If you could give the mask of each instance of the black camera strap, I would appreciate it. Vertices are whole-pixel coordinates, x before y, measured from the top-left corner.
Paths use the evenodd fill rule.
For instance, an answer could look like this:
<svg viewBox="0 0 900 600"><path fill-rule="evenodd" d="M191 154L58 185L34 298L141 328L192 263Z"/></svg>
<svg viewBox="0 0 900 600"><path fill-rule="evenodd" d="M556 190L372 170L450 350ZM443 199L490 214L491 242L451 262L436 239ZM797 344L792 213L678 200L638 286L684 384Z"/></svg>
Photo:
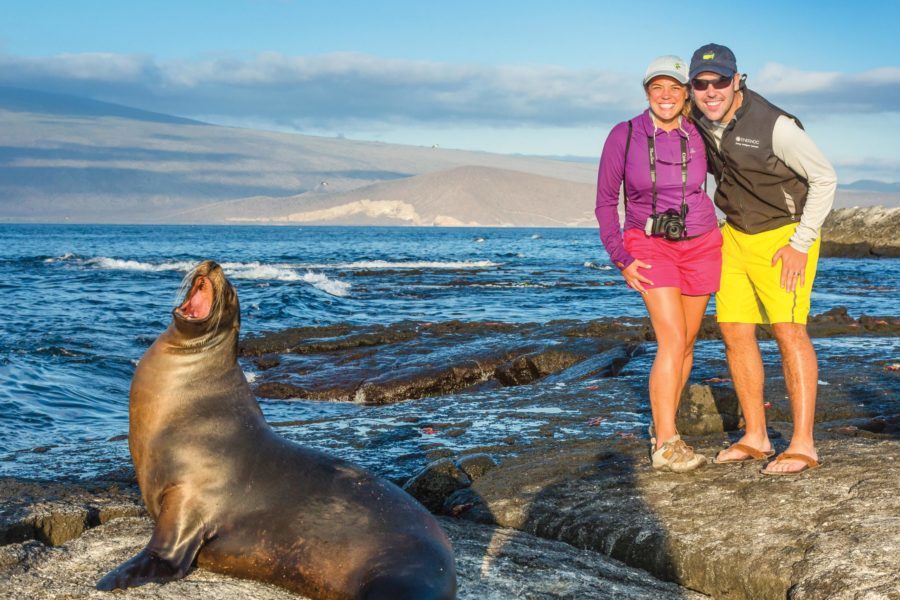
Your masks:
<svg viewBox="0 0 900 600"><path fill-rule="evenodd" d="M656 175L656 163L655 140L653 135L647 137L650 171L650 176L652 188L652 215L654 218L657 214L656 208L657 202ZM680 213L682 218L686 218L686 200L687 162L687 144L684 137L680 135L681 160L680 164L681 168L682 194L682 200Z"/></svg>
<svg viewBox="0 0 900 600"><path fill-rule="evenodd" d="M623 171L622 190L625 208L627 212L628 203L627 190L627 165L628 155L630 147L633 128L632 121L628 120L628 126L627 135L623 161Z"/></svg>

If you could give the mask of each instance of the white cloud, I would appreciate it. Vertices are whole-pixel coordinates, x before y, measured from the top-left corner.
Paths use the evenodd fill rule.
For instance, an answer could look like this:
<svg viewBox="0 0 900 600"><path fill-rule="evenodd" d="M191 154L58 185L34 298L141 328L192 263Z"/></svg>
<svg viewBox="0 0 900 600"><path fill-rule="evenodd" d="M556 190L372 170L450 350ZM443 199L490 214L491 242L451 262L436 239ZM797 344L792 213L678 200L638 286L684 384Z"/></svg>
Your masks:
<svg viewBox="0 0 900 600"><path fill-rule="evenodd" d="M770 93L804 94L825 92L839 80L840 74L836 72L806 72L775 63L769 63L762 68L759 74L759 87Z"/></svg>
<svg viewBox="0 0 900 600"><path fill-rule="evenodd" d="M641 73L626 73L605 69L574 69L551 65L502 65L456 64L411 60L386 59L358 53L337 53L313 56L290 56L277 53L263 53L251 58L221 57L192 60L159 61L149 56L92 53L26 58L0 54L0 85L74 94L170 114L191 117L202 115L215 122L266 122L280 128L335 130L388 125L526 127L590 127L618 121L644 109L646 102L639 84ZM893 67L853 74L803 71L775 63L765 66L749 85L802 118L847 112L898 112L896 98L900 89L900 69Z"/></svg>
<svg viewBox="0 0 900 600"><path fill-rule="evenodd" d="M863 72L852 78L861 84L878 85L892 85L896 86L900 81L900 68L894 67L886 67Z"/></svg>
<svg viewBox="0 0 900 600"><path fill-rule="evenodd" d="M82 95L156 111L188 116L201 114L233 119L261 119L322 127L348 122L458 123L503 125L578 126L623 118L644 105L637 78L610 71L568 69L556 66L534 65L495 66L386 59L361 54L339 53L317 56L289 56L267 52L251 59L219 58L205 60L157 62L147 57L103 54L68 55L45 58L0 57L0 84Z"/></svg>
<svg viewBox="0 0 900 600"><path fill-rule="evenodd" d="M43 80L77 80L101 82L125 82L146 79L155 69L153 62L147 57L106 53L84 53L80 54L64 54L49 58L18 58L0 55L0 68L3 72L2 79L7 80L22 80L26 81Z"/></svg>
<svg viewBox="0 0 900 600"><path fill-rule="evenodd" d="M759 91L784 108L803 119L807 110L815 116L828 115L841 115L857 113L897 113L900 109L896 99L900 93L900 68L888 67L853 73L804 71L779 64L769 63L761 70L758 78L748 78L748 87Z"/></svg>

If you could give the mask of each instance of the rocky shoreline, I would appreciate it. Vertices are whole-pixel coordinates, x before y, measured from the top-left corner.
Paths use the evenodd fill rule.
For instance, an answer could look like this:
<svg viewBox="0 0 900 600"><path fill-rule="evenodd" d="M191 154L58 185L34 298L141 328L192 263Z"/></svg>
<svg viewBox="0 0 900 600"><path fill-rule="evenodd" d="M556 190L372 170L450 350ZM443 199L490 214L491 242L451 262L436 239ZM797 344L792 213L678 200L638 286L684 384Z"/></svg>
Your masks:
<svg viewBox="0 0 900 600"><path fill-rule="evenodd" d="M506 387L524 385L557 375L563 379L616 376L639 349L641 343L656 341L648 318L599 319L588 323L560 321L543 324L522 324L454 321L441 323L404 322L386 326L336 326L292 328L242 340L239 354L259 369L253 388L258 397L273 399L297 398L382 404L458 392L488 382ZM900 337L900 319L889 317L850 317L844 307L810 317L808 329L812 338L875 336ZM704 317L698 340L720 340L719 330L712 315ZM770 328L760 327L759 339L773 339Z"/></svg>
<svg viewBox="0 0 900 600"><path fill-rule="evenodd" d="M459 598L566 597L631 598L896 598L896 574L900 568L900 500L898 494L900 444L894 436L832 434L818 444L826 465L818 471L793 478L768 478L757 473L759 465L711 466L683 476L655 473L647 466L645 440L621 440L603 443L559 443L502 460L498 466L444 498L441 523L454 543L460 584ZM4 513L0 522L0 590L9 598L104 597L92 587L97 578L144 546L152 529L133 482L102 480L69 484L2 480ZM285 598L294 596L267 585L225 577L197 569L185 581L127 591L119 596L176 598L199 594L223 598ZM699 451L713 454L725 436L707 436L693 440ZM30 499L17 495L24 488L33 488Z"/></svg>
<svg viewBox="0 0 900 600"><path fill-rule="evenodd" d="M144 547L152 531L152 521L145 514L136 487L100 479L85 485L73 484L64 487L54 483L39 493L41 500L32 504L3 492L4 505L13 506L21 523L32 524L42 541L29 539L0 546L0 591L4 598L40 599L61 598L104 598L112 595L92 588L97 579ZM577 549L563 542L539 538L521 531L441 517L440 522L453 543L456 556L460 598L512 598L591 597L600 589L605 597L646 599L669 598L700 599L704 596L660 580L599 553ZM299 596L273 586L195 569L185 579L162 585L153 584L114 593L117 598L178 598L193 597L283 599ZM109 516L96 526L81 529L81 519L96 509ZM37 482L2 481L4 489L43 486ZM0 520L0 533L10 533L9 515ZM47 535L61 543L51 546Z"/></svg>
<svg viewBox="0 0 900 600"><path fill-rule="evenodd" d="M859 258L900 258L900 207L888 208L877 206L862 208L857 207L836 209L830 213L822 228L822 240L821 255L828 257Z"/></svg>
<svg viewBox="0 0 900 600"><path fill-rule="evenodd" d="M649 357L642 345L653 338L647 319L605 319L587 323L510 324L500 323L403 323L389 327L331 327L292 329L242 340L242 362L259 370L253 385L260 397L354 400L380 410L410 405L409 423L373 430L365 443L345 442L365 455L395 463L388 450L406 445L409 434L426 441L392 478L439 516L455 547L461 598L900 598L896 579L900 566L900 363L878 349L878 340L900 337L900 319L892 317L850 317L842 308L812 317L809 328L820 344L821 372L815 427L823 468L794 477L765 477L757 464L712 465L682 476L650 470L644 428L608 425L632 410L644 424L650 413L641 400ZM0 596L15 598L105 597L92 588L97 578L145 545L151 531L130 466L86 480L0 479ZM679 412L679 430L707 457L737 437L742 418L719 350L712 350L694 370L704 380L689 387ZM197 569L182 581L129 590L120 597L295 598L267 585L225 577ZM515 389L495 417L520 416L526 398L555 410L529 421L531 429L493 430L470 445L460 444L478 428L475 407ZM776 449L783 450L791 433L783 379L774 370L766 373L767 412ZM312 421L272 423L286 435L301 442ZM458 418L449 422L436 408L453 402ZM705 322L701 338L717 340L717 327Z"/></svg>

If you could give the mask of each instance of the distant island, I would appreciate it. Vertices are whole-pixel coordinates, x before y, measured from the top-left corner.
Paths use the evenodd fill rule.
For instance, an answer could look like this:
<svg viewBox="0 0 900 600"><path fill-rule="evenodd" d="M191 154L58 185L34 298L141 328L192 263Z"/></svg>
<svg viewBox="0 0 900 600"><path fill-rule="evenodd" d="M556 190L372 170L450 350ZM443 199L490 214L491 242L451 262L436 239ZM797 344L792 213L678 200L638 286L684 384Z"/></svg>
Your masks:
<svg viewBox="0 0 900 600"><path fill-rule="evenodd" d="M21 89L0 88L0 116L5 142L0 148L0 222L269 224L340 225L594 227L595 161L565 160L347 140L217 126L90 99ZM836 207L900 207L900 184L862 180L839 188Z"/></svg>

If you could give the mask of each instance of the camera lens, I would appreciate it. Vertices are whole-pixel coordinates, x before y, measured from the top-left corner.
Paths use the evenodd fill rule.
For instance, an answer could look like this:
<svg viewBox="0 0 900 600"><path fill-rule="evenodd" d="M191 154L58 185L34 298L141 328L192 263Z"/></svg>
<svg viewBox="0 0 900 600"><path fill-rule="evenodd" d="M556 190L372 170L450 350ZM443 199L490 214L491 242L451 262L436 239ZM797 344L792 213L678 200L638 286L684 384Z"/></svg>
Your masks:
<svg viewBox="0 0 900 600"><path fill-rule="evenodd" d="M680 220L670 219L665 225L665 236L670 240L678 240L682 238L684 230L684 228Z"/></svg>

